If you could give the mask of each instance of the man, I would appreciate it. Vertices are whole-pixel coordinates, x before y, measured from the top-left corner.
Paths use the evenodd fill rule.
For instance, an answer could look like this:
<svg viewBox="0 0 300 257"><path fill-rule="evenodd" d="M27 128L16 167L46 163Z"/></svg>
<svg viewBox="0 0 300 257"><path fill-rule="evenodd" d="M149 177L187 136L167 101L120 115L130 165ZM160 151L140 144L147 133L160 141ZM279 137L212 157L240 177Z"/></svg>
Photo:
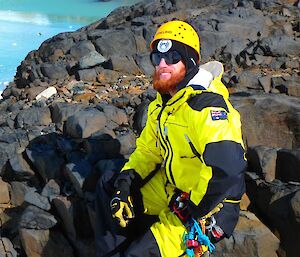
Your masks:
<svg viewBox="0 0 300 257"><path fill-rule="evenodd" d="M214 249L213 243L231 235L239 217L239 202L245 188L244 181L244 173L246 166L239 114L228 101L228 91L221 81L223 66L218 62L210 62L199 67L200 55L200 43L197 33L188 23L176 20L168 22L159 27L150 46L151 50L151 60L155 68L153 79L153 87L158 91L157 98L149 105L147 123L137 141L137 147L123 167L121 173L112 170L104 173L99 182L97 194L97 228L96 237L98 256L132 256L157 257L199 256Z"/></svg>

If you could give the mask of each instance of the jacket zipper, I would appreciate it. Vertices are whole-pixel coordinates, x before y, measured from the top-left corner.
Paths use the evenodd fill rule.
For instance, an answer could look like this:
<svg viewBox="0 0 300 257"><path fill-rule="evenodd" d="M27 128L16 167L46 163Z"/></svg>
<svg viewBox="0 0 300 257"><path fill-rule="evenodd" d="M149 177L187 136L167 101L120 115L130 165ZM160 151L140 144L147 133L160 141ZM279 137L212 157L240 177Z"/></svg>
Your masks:
<svg viewBox="0 0 300 257"><path fill-rule="evenodd" d="M160 113L159 113L157 118L158 120L158 125L160 137L161 138L160 142L165 152L167 151L167 155L162 164L162 167L165 167L165 174L168 182L169 180L167 169L168 168L164 166L167 165L168 159L169 161L169 166L168 164L170 180L174 183L172 184L176 186L175 180L172 171L172 167L173 151L171 145L171 144L168 138L168 133L167 128L164 124L164 128L165 140L164 138L162 129L161 124L161 116L163 111L166 106L166 105L163 104ZM184 96L186 92L184 92L178 99L167 105L169 106L173 105L175 103L180 100ZM162 143L163 141L164 145ZM165 148L164 146L165 144Z"/></svg>
<svg viewBox="0 0 300 257"><path fill-rule="evenodd" d="M188 134L184 134L185 137L187 141L188 142L191 149L194 154L198 159L199 157L199 160L203 163L202 157L201 155L196 149L190 139L187 135Z"/></svg>
<svg viewBox="0 0 300 257"><path fill-rule="evenodd" d="M159 113L157 117L158 122L156 130L157 130L158 134L158 138L160 142L160 144L165 152L166 152L166 148L162 143L161 141L164 141L160 139L162 139L162 134L160 126L160 121L163 110L165 107L166 106L162 106L162 108Z"/></svg>
<svg viewBox="0 0 300 257"><path fill-rule="evenodd" d="M164 168L167 181L169 181L168 174L167 176L167 171L165 167L166 165L166 163L169 157L170 151L168 147L166 142L165 142L161 126L161 116L163 111L165 107L163 104L162 108L159 113L157 118L158 122L158 129L160 145L161 145L163 149L167 154L166 155L166 159L165 157L162 164L162 168Z"/></svg>
<svg viewBox="0 0 300 257"><path fill-rule="evenodd" d="M167 145L168 146L169 146L170 155L169 166L168 165L169 169L169 172L171 180L172 181L174 186L176 186L175 180L172 172L172 166L173 152L170 141L169 142L168 133L168 129L165 125L164 129Z"/></svg>

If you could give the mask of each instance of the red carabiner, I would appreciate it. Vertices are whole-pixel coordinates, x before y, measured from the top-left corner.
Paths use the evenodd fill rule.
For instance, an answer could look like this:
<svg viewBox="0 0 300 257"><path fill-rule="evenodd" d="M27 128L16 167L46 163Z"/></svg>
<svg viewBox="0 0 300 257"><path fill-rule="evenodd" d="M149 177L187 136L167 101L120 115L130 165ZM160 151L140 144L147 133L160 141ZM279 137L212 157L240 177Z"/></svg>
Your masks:
<svg viewBox="0 0 300 257"><path fill-rule="evenodd" d="M187 240L186 242L186 246L189 248L193 247L194 248L198 247L199 246L199 242L195 240L189 239L191 240Z"/></svg>

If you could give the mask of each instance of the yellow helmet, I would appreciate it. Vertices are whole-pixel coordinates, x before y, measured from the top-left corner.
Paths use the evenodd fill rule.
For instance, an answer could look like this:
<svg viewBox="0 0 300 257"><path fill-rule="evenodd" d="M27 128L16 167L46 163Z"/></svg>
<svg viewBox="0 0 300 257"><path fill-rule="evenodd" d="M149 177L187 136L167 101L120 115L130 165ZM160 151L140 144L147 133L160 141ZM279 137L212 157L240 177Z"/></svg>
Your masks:
<svg viewBox="0 0 300 257"><path fill-rule="evenodd" d="M168 39L177 41L189 46L196 51L198 56L198 60L200 60L200 41L197 33L192 26L185 22L177 20L173 20L175 21L170 21L166 23L165 23L159 27L150 45L151 50L153 50L154 46L154 42L159 39Z"/></svg>

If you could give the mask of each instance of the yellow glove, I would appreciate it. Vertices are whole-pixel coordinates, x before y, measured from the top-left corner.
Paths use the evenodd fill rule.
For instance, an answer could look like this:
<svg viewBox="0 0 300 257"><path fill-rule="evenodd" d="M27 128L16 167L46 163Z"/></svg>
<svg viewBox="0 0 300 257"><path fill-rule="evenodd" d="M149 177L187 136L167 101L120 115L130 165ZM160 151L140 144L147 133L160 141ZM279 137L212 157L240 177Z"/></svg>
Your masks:
<svg viewBox="0 0 300 257"><path fill-rule="evenodd" d="M134 218L134 214L132 200L131 196L125 191L117 190L112 199L111 202L110 206L111 206L112 217L117 220L119 224L122 228L127 226L130 219Z"/></svg>
<svg viewBox="0 0 300 257"><path fill-rule="evenodd" d="M137 190L141 184L142 180L140 176L133 169L129 169L131 170L122 171L117 177L114 183L115 191L110 204L112 216L119 224L123 228L127 226L130 220L134 218L135 214L134 213L133 203L132 198L130 193L132 188L133 190Z"/></svg>

